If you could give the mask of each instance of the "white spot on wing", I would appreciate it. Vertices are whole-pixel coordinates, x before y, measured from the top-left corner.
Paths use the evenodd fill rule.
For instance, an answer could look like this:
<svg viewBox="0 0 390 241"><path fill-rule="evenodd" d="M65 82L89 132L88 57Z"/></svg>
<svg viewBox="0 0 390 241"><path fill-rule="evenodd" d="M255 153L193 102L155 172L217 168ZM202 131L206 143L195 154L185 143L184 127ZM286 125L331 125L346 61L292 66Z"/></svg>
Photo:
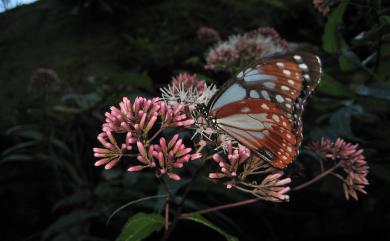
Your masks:
<svg viewBox="0 0 390 241"><path fill-rule="evenodd" d="M306 71L304 72L308 71L308 66L305 64L299 64L299 68L303 71Z"/></svg>
<svg viewBox="0 0 390 241"><path fill-rule="evenodd" d="M264 86L270 89L273 89L274 88L276 84L273 82L266 82L265 81Z"/></svg>
<svg viewBox="0 0 390 241"><path fill-rule="evenodd" d="M284 98L280 95L276 95L276 97L275 97L277 101L277 102L282 103L284 102Z"/></svg>
<svg viewBox="0 0 390 241"><path fill-rule="evenodd" d="M243 74L244 74L242 70L239 74L238 73L236 77L239 79L242 79L243 78Z"/></svg>
<svg viewBox="0 0 390 241"><path fill-rule="evenodd" d="M276 78L275 76L262 74L256 74L254 75L246 75L244 76L244 80L247 82L256 81L271 80L275 80Z"/></svg>
<svg viewBox="0 0 390 241"><path fill-rule="evenodd" d="M300 62L302 62L302 57L298 55L294 55L293 57L295 61Z"/></svg>
<svg viewBox="0 0 390 241"><path fill-rule="evenodd" d="M245 70L244 73L244 74L248 74L249 72L253 70L253 68L249 68Z"/></svg>
<svg viewBox="0 0 390 241"><path fill-rule="evenodd" d="M265 138L263 137L265 137L263 133L259 132L252 131L248 133L250 133L250 134L258 138L263 139Z"/></svg>
<svg viewBox="0 0 390 241"><path fill-rule="evenodd" d="M245 74L248 76L249 75L255 75L260 74L260 73L258 69L254 69Z"/></svg>
<svg viewBox="0 0 390 241"><path fill-rule="evenodd" d="M269 95L267 91L265 90L261 90L261 94L264 98L265 99L269 101L271 100Z"/></svg>
<svg viewBox="0 0 390 241"><path fill-rule="evenodd" d="M294 81L290 79L288 81L289 84L293 85L294 83Z"/></svg>
<svg viewBox="0 0 390 241"><path fill-rule="evenodd" d="M243 99L245 98L246 94L246 90L238 84L236 83L231 86L216 100L211 108L211 110L214 110L223 106L227 104L242 100Z"/></svg>
<svg viewBox="0 0 390 241"><path fill-rule="evenodd" d="M264 103L260 106L264 109L268 110L271 108L267 107L269 106Z"/></svg>
<svg viewBox="0 0 390 241"><path fill-rule="evenodd" d="M260 122L267 120L267 119L264 114L252 114L249 116L246 114L237 114L229 116L219 119L218 118L218 123L222 125L235 126L233 127L239 128L256 130L260 129L264 129L264 125ZM254 121L253 118L254 118L260 121Z"/></svg>
<svg viewBox="0 0 390 241"><path fill-rule="evenodd" d="M251 90L250 93L250 97L255 98L259 98L260 96L258 92L259 91L253 90Z"/></svg>
<svg viewBox="0 0 390 241"><path fill-rule="evenodd" d="M284 67L284 63L280 62L277 62L276 64L279 68L283 68Z"/></svg>
<svg viewBox="0 0 390 241"><path fill-rule="evenodd" d="M287 75L285 76L290 76L291 75L291 71L285 69L284 71L283 69L283 74Z"/></svg>
<svg viewBox="0 0 390 241"><path fill-rule="evenodd" d="M250 108L248 107L243 107L243 109L242 107L240 111L243 113L245 113L250 112Z"/></svg>
<svg viewBox="0 0 390 241"><path fill-rule="evenodd" d="M281 89L284 90L288 91L290 88L287 86L283 85L282 84Z"/></svg>
<svg viewBox="0 0 390 241"><path fill-rule="evenodd" d="M276 121L277 122L281 121L280 120L279 116L275 114L273 114L272 117L272 119Z"/></svg>

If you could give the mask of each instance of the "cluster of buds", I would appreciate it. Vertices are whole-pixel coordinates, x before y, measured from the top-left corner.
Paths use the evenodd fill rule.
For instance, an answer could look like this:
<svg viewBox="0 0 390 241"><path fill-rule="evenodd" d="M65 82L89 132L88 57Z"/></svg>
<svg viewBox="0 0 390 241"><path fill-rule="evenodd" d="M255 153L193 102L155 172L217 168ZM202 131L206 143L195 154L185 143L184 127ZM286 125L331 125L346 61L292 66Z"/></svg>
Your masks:
<svg viewBox="0 0 390 241"><path fill-rule="evenodd" d="M337 161L340 167L339 169L343 170L343 174L336 172L336 169L333 173L334 175L343 181L343 185L344 193L347 200L351 197L358 200L357 191L366 194L364 187L369 184L369 183L366 177L368 173L368 167L367 163L363 154L363 150L358 148L357 144L354 145L345 141L339 138L334 142L327 139L323 139L319 141L315 141L308 145L308 149L313 151L323 160L328 160Z"/></svg>
<svg viewBox="0 0 390 241"><path fill-rule="evenodd" d="M225 158L219 154L214 154L213 160L218 163L220 170L219 172L213 172L209 174L209 178L216 179L223 179L228 180L224 183L228 189L233 188L250 193L255 196L265 200L276 202L287 201L289 200L289 195L287 194L290 189L287 185L292 182L290 178L282 178L283 173L273 168L266 162L256 156L251 155L250 150L238 143L236 149L231 141L226 142L227 149L226 158ZM257 180L252 180L249 178L254 176L261 181L259 185Z"/></svg>
<svg viewBox="0 0 390 241"><path fill-rule="evenodd" d="M140 165L133 166L128 169L128 171L139 171L143 169L148 167L153 168L157 168L159 177L166 174L170 178L174 180L180 180L181 178L179 175L173 172L173 168L182 168L184 164L191 160L199 159L202 156L199 152L191 154L192 150L191 148L187 148L183 143L182 139L180 139L178 134L174 135L168 143L164 137L160 138L159 144L150 145L147 151L145 146L142 142L138 141L137 145L139 153L137 156L137 160L142 164Z"/></svg>
<svg viewBox="0 0 390 241"><path fill-rule="evenodd" d="M105 165L105 169L110 169L125 157L129 157L136 156L131 152L135 150L140 154L137 154L137 159L142 165L131 166L128 171L139 171L147 167L158 169L158 175L162 175L166 174L171 178L176 180L180 179L178 175L173 173L173 168L181 168L185 162L199 158L200 153L195 153L189 154L193 150L190 148L186 148L177 134L172 138L168 145L162 145L167 141L162 137L159 144L154 144L158 136L167 128L188 127L192 125L194 121L185 111L184 105L178 104L173 108L158 98L148 99L139 97L132 103L128 98L124 97L118 107L111 107L109 112L105 112L106 120L102 127L103 133L99 134L98 139L104 148L93 148L95 157L101 158L95 162L95 166ZM114 135L123 137L117 139L125 139L120 145Z"/></svg>
<svg viewBox="0 0 390 241"><path fill-rule="evenodd" d="M223 42L219 42L208 51L206 58L206 69L217 70L229 70L234 71L242 66L259 59L281 53L285 53L288 49L288 45L286 41L280 37L280 35L272 28L260 28L242 35L234 35L228 38L228 40Z"/></svg>

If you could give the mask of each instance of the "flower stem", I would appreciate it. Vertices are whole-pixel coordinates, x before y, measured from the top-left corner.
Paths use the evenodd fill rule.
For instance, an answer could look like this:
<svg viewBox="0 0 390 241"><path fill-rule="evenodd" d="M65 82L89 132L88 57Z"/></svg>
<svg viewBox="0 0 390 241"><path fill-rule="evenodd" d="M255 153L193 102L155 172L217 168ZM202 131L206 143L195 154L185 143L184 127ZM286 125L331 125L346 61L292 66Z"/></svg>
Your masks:
<svg viewBox="0 0 390 241"><path fill-rule="evenodd" d="M241 201L233 203L221 205L193 212L188 213L184 213L180 215L180 218L184 218L186 216L194 214L204 214L231 208L250 204L257 202L264 199L262 198L254 198ZM319 175L312 179L292 189L292 191L296 191L301 189L312 184L313 183L330 174L341 165L342 161L340 161L331 168L323 172Z"/></svg>
<svg viewBox="0 0 390 241"><path fill-rule="evenodd" d="M160 129L147 141L150 143L162 132L165 126L161 126Z"/></svg>
<svg viewBox="0 0 390 241"><path fill-rule="evenodd" d="M182 218L189 215L196 214L203 214L217 211L230 208L246 205L254 203L260 200L263 200L260 198L255 198L251 199L248 199L246 200L233 203L221 205L205 209L193 212L188 213L184 213L181 215L181 219Z"/></svg>
<svg viewBox="0 0 390 241"><path fill-rule="evenodd" d="M304 188L316 182L326 176L330 174L342 164L342 161L340 161L331 168L325 171L321 172L321 173L310 180L304 183L293 188L292 189L291 191L296 191Z"/></svg>
<svg viewBox="0 0 390 241"><path fill-rule="evenodd" d="M184 204L185 200L186 200L188 195L191 190L194 183L200 174L206 160L204 158L201 164L201 166L197 169L190 182L187 186L183 194L181 199L177 205L174 205L178 207L176 211L173 216L172 221L167 230L165 230L163 237L162 236L161 241L167 241L170 236L181 218L182 211Z"/></svg>
<svg viewBox="0 0 390 241"><path fill-rule="evenodd" d="M165 230L167 231L169 227L169 204L170 200L169 195L166 196L165 211Z"/></svg>

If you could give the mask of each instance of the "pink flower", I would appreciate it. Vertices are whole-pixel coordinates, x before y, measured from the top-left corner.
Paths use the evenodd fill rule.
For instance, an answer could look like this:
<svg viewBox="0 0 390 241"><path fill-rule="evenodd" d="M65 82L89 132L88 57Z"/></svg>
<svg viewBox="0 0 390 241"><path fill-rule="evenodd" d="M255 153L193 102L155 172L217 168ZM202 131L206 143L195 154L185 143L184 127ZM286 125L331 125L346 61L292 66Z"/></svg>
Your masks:
<svg viewBox="0 0 390 241"><path fill-rule="evenodd" d="M143 164L135 166L129 168L128 171L138 171L148 167L154 168L155 167L158 171L158 175L168 175L168 177L174 180L180 180L181 178L179 175L173 172L173 168L182 168L184 164L192 160L200 158L201 154L196 152L191 154L192 149L186 147L183 142L176 133L168 143L165 138L161 138L158 144L150 145L148 149L141 142L137 142L138 150L140 154L137 156L137 160Z"/></svg>
<svg viewBox="0 0 390 241"><path fill-rule="evenodd" d="M121 144L119 148L117 142L114 137L110 131L106 131L97 136L100 143L105 147L103 148L93 148L94 154L95 157L102 158L95 162L95 166L105 165L105 169L110 169L118 163L125 152L132 149L131 145L135 143L135 139L131 135L131 133L127 133L125 140L125 143Z"/></svg>
<svg viewBox="0 0 390 241"><path fill-rule="evenodd" d="M166 104L165 102L161 102L160 105L160 115L164 126L167 127L172 127L189 126L193 124L194 120L190 118L187 117L184 110L184 105L179 104L173 109Z"/></svg>
<svg viewBox="0 0 390 241"><path fill-rule="evenodd" d="M280 37L278 33L272 28L260 28L242 35L236 35L232 36L226 41L218 43L208 51L206 58L206 69L217 70L223 70L228 71L228 68L237 68L242 67L241 65L258 60L264 57L271 56L280 53L285 53L288 49L288 45L286 41Z"/></svg>
<svg viewBox="0 0 390 241"><path fill-rule="evenodd" d="M186 110L187 108L189 113L192 112L197 104L207 104L208 102L217 90L213 84L208 86L204 80L199 80L196 74L192 75L186 73L182 73L172 78L171 84L164 88L161 88L162 98L170 107L175 108L179 105L183 105Z"/></svg>
<svg viewBox="0 0 390 241"><path fill-rule="evenodd" d="M289 201L289 195L286 194L290 191L290 187L286 186L286 185L291 183L291 178L286 178L280 179L284 175L281 171L277 173L269 174L268 176L264 178L260 185L253 190L254 193L260 197L262 197L266 200L277 202L284 201Z"/></svg>
<svg viewBox="0 0 390 241"><path fill-rule="evenodd" d="M150 130L155 126L158 120L163 127L180 126L188 126L192 124L193 120L188 118L184 111L182 106L179 106L173 109L157 98L149 99L138 97L135 100L133 105L127 97L124 97L122 102L119 104L119 108L115 107L111 107L111 112L106 112L106 123L103 124L103 131L112 131L118 133L132 132L134 136L138 138L147 135Z"/></svg>
<svg viewBox="0 0 390 241"><path fill-rule="evenodd" d="M198 79L196 74L191 75L187 73L182 73L172 78L171 83L173 85L178 86L182 85L184 88L185 89L196 88L199 93L202 93L204 89L205 85L205 81L201 80Z"/></svg>
<svg viewBox="0 0 390 241"><path fill-rule="evenodd" d="M333 0L313 0L313 4L316 9L325 16L330 12L330 10L331 6L336 2Z"/></svg>
<svg viewBox="0 0 390 241"><path fill-rule="evenodd" d="M241 145L238 145L238 149L233 149L232 144L230 141L226 143L228 148L227 159L227 160L218 154L214 154L213 156L213 160L217 162L220 168L220 172L214 173L210 173L208 177L213 178L236 177L237 175L238 167L246 161L250 156L250 150L245 147Z"/></svg>
<svg viewBox="0 0 390 241"><path fill-rule="evenodd" d="M357 191L366 194L364 187L369 184L369 183L366 177L367 176L369 167L368 166L363 155L363 149L359 149L357 144L353 145L353 144L347 142L340 138L339 138L334 142L327 139L323 139L320 141L315 141L308 145L308 149L310 149L317 153L321 159L325 160L326 159L341 161L340 165L344 172L344 176L338 173L334 173L336 177L340 178L343 182L343 186L344 192L346 199L350 199L348 198L351 197L357 200Z"/></svg>
<svg viewBox="0 0 390 241"><path fill-rule="evenodd" d="M160 109L160 102L158 98L154 98L150 100L140 97L136 98L133 105L127 97L123 97L123 101L119 103L119 108L115 107L110 108L111 111L105 113L106 121L103 125L103 131L110 131L118 133L132 132L137 136L141 135L146 132L146 133L153 127L157 120L158 112Z"/></svg>
<svg viewBox="0 0 390 241"><path fill-rule="evenodd" d="M197 32L198 39L203 42L203 43L208 44L220 41L220 34L214 29L207 27L200 27Z"/></svg>
<svg viewBox="0 0 390 241"><path fill-rule="evenodd" d="M205 67L207 69L217 70L218 69L226 69L232 65L239 61L240 55L239 51L233 47L221 45L222 46L219 46L213 50L209 52L206 59L207 63Z"/></svg>
<svg viewBox="0 0 390 241"><path fill-rule="evenodd" d="M184 109L184 105L177 105L174 109L158 98L148 99L140 97L136 98L133 104L129 99L124 97L118 107L111 107L109 112L105 112L106 121L103 125L103 133L98 136L98 139L105 148L94 148L95 156L103 158L94 164L98 166L105 164L107 169L112 168L125 155L124 152L131 149L137 142L138 151L143 154L145 153L141 147L147 143L151 143L164 129L174 127L186 127L193 124L194 120L188 117ZM123 136L124 143L118 145L112 133ZM144 165L153 167L154 163L146 162L150 159L142 159L143 155L138 156L139 161L144 161ZM131 171L140 170L141 167L132 167Z"/></svg>

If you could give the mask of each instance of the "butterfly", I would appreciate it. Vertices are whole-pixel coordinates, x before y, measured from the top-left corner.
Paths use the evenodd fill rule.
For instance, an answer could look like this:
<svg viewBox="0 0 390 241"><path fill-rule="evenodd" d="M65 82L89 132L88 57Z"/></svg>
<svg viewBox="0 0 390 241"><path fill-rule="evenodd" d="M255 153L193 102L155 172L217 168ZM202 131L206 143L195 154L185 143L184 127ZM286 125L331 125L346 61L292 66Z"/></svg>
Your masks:
<svg viewBox="0 0 390 241"><path fill-rule="evenodd" d="M211 99L207 104L197 104L196 110L207 122L211 127L221 130L248 148L255 154L275 167L282 169L292 162L297 156L302 140L302 115L307 98L319 83L321 75L321 66L320 59L311 53L303 52L293 52L283 55L264 58L250 65L237 74L232 80L227 82Z"/></svg>

